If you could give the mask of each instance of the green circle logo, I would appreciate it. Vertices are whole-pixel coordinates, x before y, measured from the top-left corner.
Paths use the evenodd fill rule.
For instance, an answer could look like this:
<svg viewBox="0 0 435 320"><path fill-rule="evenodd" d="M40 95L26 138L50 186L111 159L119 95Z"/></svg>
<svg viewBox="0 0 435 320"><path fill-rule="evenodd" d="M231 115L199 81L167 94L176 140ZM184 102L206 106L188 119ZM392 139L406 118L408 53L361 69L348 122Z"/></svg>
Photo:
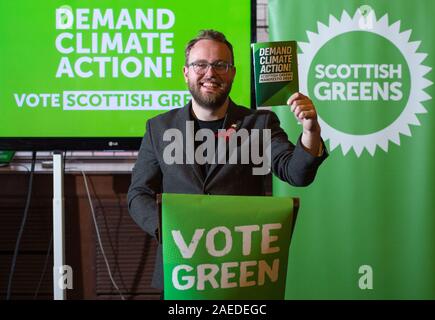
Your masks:
<svg viewBox="0 0 435 320"><path fill-rule="evenodd" d="M417 52L420 42L410 42L411 30L400 32L400 20L390 25L387 14L377 20L373 9L364 13L358 9L354 16L350 17L347 12L343 11L340 21L330 14L328 26L318 21L318 33L307 32L309 42L299 43L302 53L298 56L299 66L300 89L311 97L317 108L323 139L329 141L331 151L340 145L345 156L352 148L358 157L366 150L373 156L378 146L387 152L390 141L400 145L400 134L411 136L409 125L420 125L416 114L427 112L421 103L432 98L423 90L433 83L423 77L429 72L430 68L421 64L427 55Z"/></svg>
<svg viewBox="0 0 435 320"><path fill-rule="evenodd" d="M396 120L406 105L410 90L410 76L408 66L400 51L389 41L376 34L360 31L340 35L325 44L319 51L313 60L309 71L308 88L309 95L318 107L318 112L322 119L333 127L343 132L357 135L374 133L388 126ZM364 50L368 48L375 48L375 50ZM341 50L347 46L348 50Z"/></svg>

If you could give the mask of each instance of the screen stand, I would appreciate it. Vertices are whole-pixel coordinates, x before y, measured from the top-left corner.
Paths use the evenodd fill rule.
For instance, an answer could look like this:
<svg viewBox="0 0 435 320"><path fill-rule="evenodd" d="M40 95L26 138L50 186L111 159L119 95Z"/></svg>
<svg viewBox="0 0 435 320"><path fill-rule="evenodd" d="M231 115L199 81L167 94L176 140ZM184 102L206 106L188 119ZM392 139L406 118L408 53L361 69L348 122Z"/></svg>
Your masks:
<svg viewBox="0 0 435 320"><path fill-rule="evenodd" d="M63 174L64 162L63 154L59 151L55 151L53 154L53 263L53 300L66 300L66 288L64 283L65 255L64 219L64 178Z"/></svg>

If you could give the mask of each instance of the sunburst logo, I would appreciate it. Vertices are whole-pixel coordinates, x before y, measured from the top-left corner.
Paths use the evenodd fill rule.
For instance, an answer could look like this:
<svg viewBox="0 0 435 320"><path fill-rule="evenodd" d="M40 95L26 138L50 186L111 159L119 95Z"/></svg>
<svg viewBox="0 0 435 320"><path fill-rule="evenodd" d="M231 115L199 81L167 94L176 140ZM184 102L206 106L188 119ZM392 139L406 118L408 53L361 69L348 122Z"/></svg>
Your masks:
<svg viewBox="0 0 435 320"><path fill-rule="evenodd" d="M300 87L301 91L309 94L316 103L324 140L329 142L331 152L340 145L344 156L352 149L359 158L365 149L373 157L378 146L387 153L390 141L400 146L401 135L412 136L410 125L421 126L416 114L428 113L422 103L432 98L423 90L433 83L424 77L431 71L430 67L422 65L428 54L418 51L421 41L410 41L412 30L400 31L400 20L390 24L388 14L377 19L374 10L364 10L358 9L352 17L344 10L339 20L330 14L329 25L317 22L317 33L307 31L308 42L299 43L302 53L298 55ZM370 27L361 28L361 20L370 21Z"/></svg>

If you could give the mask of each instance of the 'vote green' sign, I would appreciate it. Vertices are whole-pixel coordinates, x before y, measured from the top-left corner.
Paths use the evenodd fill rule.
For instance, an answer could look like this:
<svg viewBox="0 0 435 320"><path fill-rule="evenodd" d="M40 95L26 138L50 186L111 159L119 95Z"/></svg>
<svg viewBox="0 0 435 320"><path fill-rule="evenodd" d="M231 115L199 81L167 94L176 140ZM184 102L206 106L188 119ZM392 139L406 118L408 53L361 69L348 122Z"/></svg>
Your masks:
<svg viewBox="0 0 435 320"><path fill-rule="evenodd" d="M162 198L162 224L164 271L164 287L166 299L284 299L289 244L295 218L293 198L194 195L164 194Z"/></svg>

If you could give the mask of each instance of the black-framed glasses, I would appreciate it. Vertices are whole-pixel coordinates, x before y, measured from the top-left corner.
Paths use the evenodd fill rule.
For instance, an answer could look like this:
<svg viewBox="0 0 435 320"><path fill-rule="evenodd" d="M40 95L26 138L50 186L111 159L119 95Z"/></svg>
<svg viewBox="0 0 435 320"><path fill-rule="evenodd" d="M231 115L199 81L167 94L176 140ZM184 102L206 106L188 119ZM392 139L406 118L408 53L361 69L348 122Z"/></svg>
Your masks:
<svg viewBox="0 0 435 320"><path fill-rule="evenodd" d="M202 62L193 62L189 64L188 65L188 66L193 68L194 72L199 75L203 75L206 74L209 69L209 67L212 67L216 73L222 75L227 73L229 69L234 67L234 65L223 61L219 61L211 63L200 61Z"/></svg>

